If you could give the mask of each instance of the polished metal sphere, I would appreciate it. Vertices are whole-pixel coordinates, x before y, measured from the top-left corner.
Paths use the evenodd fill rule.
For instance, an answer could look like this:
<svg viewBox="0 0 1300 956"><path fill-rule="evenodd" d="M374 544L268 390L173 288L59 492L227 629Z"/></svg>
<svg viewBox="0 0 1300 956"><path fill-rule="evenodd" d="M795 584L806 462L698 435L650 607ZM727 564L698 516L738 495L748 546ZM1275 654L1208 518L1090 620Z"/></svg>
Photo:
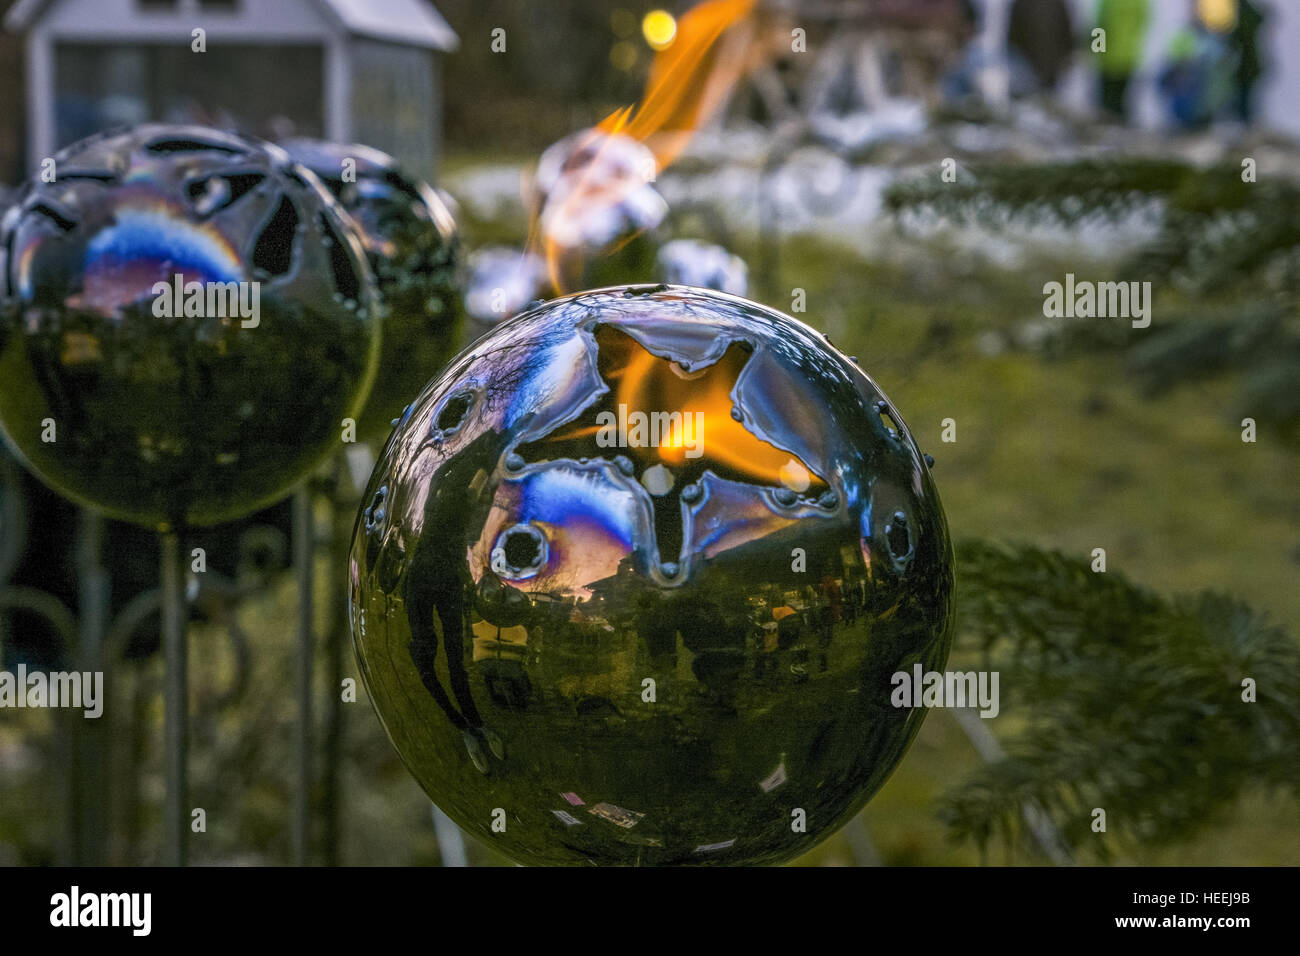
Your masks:
<svg viewBox="0 0 1300 956"><path fill-rule="evenodd" d="M123 520L157 528L215 524L251 512L281 497L344 437L343 419L358 415L377 367L380 335L373 278L350 224L321 182L277 147L205 128L148 125L84 139L54 157L52 182L40 175L25 186L0 228L4 306L0 319L0 426L31 469L61 494Z"/></svg>
<svg viewBox="0 0 1300 956"><path fill-rule="evenodd" d="M460 242L449 206L428 183L405 174L394 157L368 146L297 138L284 143L291 156L316 174L353 218L371 266L384 309L384 339L381 368L364 415L362 430L386 436L391 422L407 402L458 349L461 321Z"/></svg>
<svg viewBox="0 0 1300 956"><path fill-rule="evenodd" d="M382 723L404 761L434 801L462 827L521 863L729 864L782 862L804 853L861 809L899 763L925 712L891 705L892 674L943 668L951 639L953 560L943 512L923 456L896 411L869 376L806 325L746 300L700 289L660 285L607 289L557 299L509 320L463 353L411 403L376 466L355 530L350 562L350 616L361 672Z"/></svg>

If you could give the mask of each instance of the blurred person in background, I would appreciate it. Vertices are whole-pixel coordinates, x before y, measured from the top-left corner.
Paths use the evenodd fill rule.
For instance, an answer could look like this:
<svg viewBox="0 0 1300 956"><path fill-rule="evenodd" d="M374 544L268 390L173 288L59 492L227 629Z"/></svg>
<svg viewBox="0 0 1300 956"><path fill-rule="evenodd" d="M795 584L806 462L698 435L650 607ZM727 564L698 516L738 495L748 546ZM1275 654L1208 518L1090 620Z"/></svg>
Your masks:
<svg viewBox="0 0 1300 956"><path fill-rule="evenodd" d="M1013 61L1019 60L1025 69L1033 80L1034 92L1050 94L1055 91L1073 53L1075 40L1069 9L1065 0L1014 0L1008 22L1007 47Z"/></svg>
<svg viewBox="0 0 1300 956"><path fill-rule="evenodd" d="M1238 0L1235 24L1228 38L1228 44L1236 59L1236 70L1233 108L1237 119L1246 124L1253 123L1255 113L1254 92L1257 82L1265 71L1260 52L1259 39L1266 15L1254 0Z"/></svg>
<svg viewBox="0 0 1300 956"><path fill-rule="evenodd" d="M1127 94L1131 79L1140 62L1150 18L1150 0L1098 0L1096 22L1098 27L1105 31L1105 50L1098 54L1101 106L1105 113L1122 122L1128 122Z"/></svg>
<svg viewBox="0 0 1300 956"><path fill-rule="evenodd" d="M979 76L991 63L986 50L978 41L980 26L980 10L971 0L965 0L956 9L953 21L953 34L958 52L952 65L940 79L939 88L941 96L945 101L952 102L978 98L980 94Z"/></svg>
<svg viewBox="0 0 1300 956"><path fill-rule="evenodd" d="M1164 96L1171 118L1178 127L1185 130L1201 129L1210 124L1233 101L1238 64L1227 40L1227 33L1235 21L1235 6L1228 0L1189 0L1189 18L1172 39L1158 81L1159 89Z"/></svg>

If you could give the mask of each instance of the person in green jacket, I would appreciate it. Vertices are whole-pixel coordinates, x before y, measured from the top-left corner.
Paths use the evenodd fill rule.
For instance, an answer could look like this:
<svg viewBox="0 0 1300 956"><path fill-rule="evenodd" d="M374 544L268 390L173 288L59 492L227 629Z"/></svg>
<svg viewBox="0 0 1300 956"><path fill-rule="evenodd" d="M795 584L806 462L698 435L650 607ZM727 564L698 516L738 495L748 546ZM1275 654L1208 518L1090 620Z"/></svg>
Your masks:
<svg viewBox="0 0 1300 956"><path fill-rule="evenodd" d="M1098 60L1101 104L1105 112L1121 121L1128 120L1127 95L1129 83L1140 62L1150 16L1150 0L1098 0L1096 25L1104 31L1104 51L1100 50L1096 40L1091 41Z"/></svg>

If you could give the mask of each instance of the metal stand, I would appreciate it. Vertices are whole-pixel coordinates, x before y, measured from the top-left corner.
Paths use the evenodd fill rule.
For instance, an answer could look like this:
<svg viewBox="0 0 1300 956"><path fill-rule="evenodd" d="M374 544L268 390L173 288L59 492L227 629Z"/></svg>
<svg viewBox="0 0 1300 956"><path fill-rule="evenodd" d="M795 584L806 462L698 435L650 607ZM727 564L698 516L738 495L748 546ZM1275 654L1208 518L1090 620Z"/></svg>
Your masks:
<svg viewBox="0 0 1300 956"><path fill-rule="evenodd" d="M293 495L293 549L298 588L298 659L297 686L299 707L298 750L298 776L293 805L292 840L293 863L300 866L307 865L310 853L310 810L312 782L312 680L314 657L314 522L311 483L306 481Z"/></svg>
<svg viewBox="0 0 1300 956"><path fill-rule="evenodd" d="M105 673L106 689L110 662L104 656L110 588L109 576L103 565L104 518L84 508L79 513L77 559L79 586L79 613L77 655L79 670L90 674ZM106 861L109 792L107 784L107 754L109 738L103 717L91 721L78 717L73 723L76 727L74 742L80 745L79 760L80 778L74 800L80 802L76 856L80 865L102 866Z"/></svg>
<svg viewBox="0 0 1300 956"><path fill-rule="evenodd" d="M346 466L341 455L336 461L329 497L331 532L328 550L331 585L329 589L323 640L328 678L326 685L329 690L323 699L324 715L323 763L320 807L321 835L320 841L322 864L335 867L340 863L342 788L341 767L343 757L344 709L342 698L345 653L349 642L349 627L345 575L341 573L347 566L350 543L348 512L355 510L341 503L350 499L340 497L340 485L346 478Z"/></svg>
<svg viewBox="0 0 1300 956"><path fill-rule="evenodd" d="M178 534L173 531L161 535L161 575L163 644L165 667L165 762L166 794L164 812L164 864L172 866L185 866L187 861L186 833L188 711L188 664L185 568Z"/></svg>
<svg viewBox="0 0 1300 956"><path fill-rule="evenodd" d="M458 825L439 808L435 804L430 804L435 834L443 867L469 867L467 847L464 836Z"/></svg>
<svg viewBox="0 0 1300 956"><path fill-rule="evenodd" d="M1030 833L1044 855L1054 866L1071 866L1075 864L1071 849L1045 812L1032 801L1026 801L1021 805L1022 816ZM985 762L992 763L1003 758L1005 754L1000 744L974 708L954 708L949 712Z"/></svg>

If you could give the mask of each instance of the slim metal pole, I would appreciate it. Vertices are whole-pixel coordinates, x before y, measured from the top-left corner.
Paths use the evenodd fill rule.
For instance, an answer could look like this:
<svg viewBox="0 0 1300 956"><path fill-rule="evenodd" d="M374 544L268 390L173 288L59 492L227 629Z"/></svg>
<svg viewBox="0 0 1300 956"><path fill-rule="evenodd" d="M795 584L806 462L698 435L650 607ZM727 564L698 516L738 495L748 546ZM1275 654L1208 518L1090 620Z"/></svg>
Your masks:
<svg viewBox="0 0 1300 956"><path fill-rule="evenodd" d="M186 831L188 712L188 660L185 585L185 570L178 533L164 532L161 537L161 578L163 641L165 668L165 769L166 791L164 814L164 864L172 866L185 866L187 861Z"/></svg>
<svg viewBox="0 0 1300 956"><path fill-rule="evenodd" d="M329 623L326 629L325 640L329 691L324 698L326 731L323 746L323 772L321 810L323 832L321 842L324 865L338 866L341 835L341 776L342 742L344 730L341 687L344 676L344 651L347 638L347 612L344 586L330 588ZM331 569L345 567L345 562L331 561Z"/></svg>
<svg viewBox="0 0 1300 956"><path fill-rule="evenodd" d="M464 836L458 825L437 806L431 803L432 818L442 867L469 867L467 847Z"/></svg>
<svg viewBox="0 0 1300 956"><path fill-rule="evenodd" d="M294 797L292 839L293 864L301 866L308 864L310 835L310 800L312 781L312 679L314 651L314 536L311 489L309 483L304 483L295 493L293 500L293 549L298 585L298 667L297 679L299 703L298 754L298 779Z"/></svg>
<svg viewBox="0 0 1300 956"><path fill-rule="evenodd" d="M111 663L104 658L103 647L107 624L110 580L101 560L105 523L103 518L87 509L81 509L77 560L79 569L79 668L92 674L105 672ZM105 861L108 795L106 782L108 735L100 719L82 721L78 736L82 749L79 765L82 773L79 853L81 865L102 866Z"/></svg>
<svg viewBox="0 0 1300 956"><path fill-rule="evenodd" d="M1075 864L1071 849L1050 818L1036 802L1027 800L1021 806L1022 816L1031 835L1052 864L1058 866L1071 866ZM1005 757L1005 753L996 737L979 716L977 709L973 708L953 708L949 712L967 736L979 755L988 763L993 763Z"/></svg>

